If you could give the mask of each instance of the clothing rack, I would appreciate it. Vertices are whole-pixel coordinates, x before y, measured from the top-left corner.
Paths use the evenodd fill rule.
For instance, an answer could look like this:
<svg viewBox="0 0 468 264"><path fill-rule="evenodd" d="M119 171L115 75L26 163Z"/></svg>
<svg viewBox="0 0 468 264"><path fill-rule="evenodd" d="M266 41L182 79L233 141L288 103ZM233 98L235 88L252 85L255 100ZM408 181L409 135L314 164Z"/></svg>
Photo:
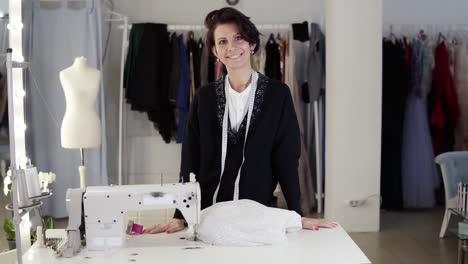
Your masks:
<svg viewBox="0 0 468 264"><path fill-rule="evenodd" d="M431 37L437 36L441 32L448 32L450 36L451 34L464 33L468 33L468 24L396 24L390 23L392 24L383 24L383 35L386 36L392 34L398 34L410 36L411 35L419 34L421 30L427 35Z"/></svg>
<svg viewBox="0 0 468 264"><path fill-rule="evenodd" d="M121 71L120 81L119 116L119 162L118 174L119 178L118 185L123 184L122 176L124 171L126 172L123 162L126 151L125 140L122 139L126 137L126 124L126 111L124 111L123 79L125 59L129 42L129 33L132 28L132 24L129 24L128 17L120 15L123 17L113 20L107 20L111 22L119 22L123 21L124 22L116 27L122 31ZM323 180L321 161L323 146L320 139L322 134L321 128L323 125L322 115L323 107L323 103L319 101L314 103L313 106L315 110L315 139L308 139L317 141L315 149L317 161L316 168L317 177L316 181L317 187L316 200L317 198L318 213L322 213L322 202L324 198L323 189L321 188ZM168 24L167 29L170 31L194 31L201 32L206 30L205 25L194 25ZM256 26L259 31L292 31L292 24L257 24Z"/></svg>
<svg viewBox="0 0 468 264"><path fill-rule="evenodd" d="M121 62L120 82L119 111L119 124L118 163L118 183L119 185L123 184L123 172L125 171L125 167L122 161L126 147L123 138L126 137L126 127L126 111L124 111L124 89L123 84L125 59L129 42L128 38L132 25L128 22L128 17L116 12L108 10L107 12L118 17L115 19L105 19L109 22L118 22L122 23L116 27L122 30L122 39ZM194 25L172 24L168 24L168 31L202 31L206 30L205 25ZM260 30L291 30L291 24L261 24L255 26Z"/></svg>
<svg viewBox="0 0 468 264"><path fill-rule="evenodd" d="M123 84L123 71L127 49L129 45L129 32L133 26L128 23L128 17L125 22L117 27L123 31L122 40L121 76L119 106L119 184L122 184L122 174L125 169L122 162L123 158L126 149L125 142L121 137L126 135L126 129L122 129L127 125L121 125L126 123L126 111L123 111L124 107ZM316 145L315 149L316 155L316 169L317 177L316 181L317 187L317 191L316 196L318 213L322 213L323 209L322 203L324 196L322 185L324 176L322 172L322 155L323 145L321 140L322 136L322 129L324 122L322 117L323 109L323 95L320 100L313 103L315 119L315 138L310 140L316 140ZM197 31L199 32L207 30L204 25L189 25L169 24L167 27L168 31ZM273 31L292 31L292 24L257 24L256 26L258 30ZM310 115L307 120L310 120Z"/></svg>
<svg viewBox="0 0 468 264"><path fill-rule="evenodd" d="M168 30L171 31L179 31L177 30L184 31L191 31L189 30L195 31L199 31L206 30L205 26L203 25L185 25L171 24L169 25L168 26ZM259 24L261 25L256 25L257 29L262 30L287 30L291 29L291 25L289 24ZM124 29L126 25L121 25L117 27L120 29ZM128 30L131 30L132 26L131 24L126 26Z"/></svg>
<svg viewBox="0 0 468 264"><path fill-rule="evenodd" d="M185 31L183 30L189 31L191 30L196 31L200 31L206 28L205 27L204 25L178 25L174 24L172 25L168 25L168 30L171 31L175 31L180 30ZM127 30L131 30L132 26L132 24L126 25L128 26L122 25L118 26L119 29L123 29L127 28Z"/></svg>

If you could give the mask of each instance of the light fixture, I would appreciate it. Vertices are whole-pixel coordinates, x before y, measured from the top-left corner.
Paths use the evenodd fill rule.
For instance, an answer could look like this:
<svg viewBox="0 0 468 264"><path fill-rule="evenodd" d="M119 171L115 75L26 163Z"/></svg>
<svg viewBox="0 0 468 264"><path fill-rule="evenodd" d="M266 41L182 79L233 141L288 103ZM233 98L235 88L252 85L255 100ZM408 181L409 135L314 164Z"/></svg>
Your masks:
<svg viewBox="0 0 468 264"><path fill-rule="evenodd" d="M21 132L20 133L25 131L27 128L26 124L24 122L22 123L18 123L16 129L17 127L17 132Z"/></svg>
<svg viewBox="0 0 468 264"><path fill-rule="evenodd" d="M12 23L8 23L7 28L8 30L13 31L19 31L23 29L23 24L20 22L10 22Z"/></svg>
<svg viewBox="0 0 468 264"><path fill-rule="evenodd" d="M21 98L25 96L26 95L26 91L25 93L24 89L18 89L15 91L15 95L17 98Z"/></svg>
<svg viewBox="0 0 468 264"><path fill-rule="evenodd" d="M21 55L17 55L19 56L15 56L14 59L16 62L24 62L24 57Z"/></svg>
<svg viewBox="0 0 468 264"><path fill-rule="evenodd" d="M24 104L23 73L22 67L17 63L25 61L22 55L23 47L22 28L23 30L22 15L22 0L8 0L8 12L6 15L9 19L8 30L9 44L9 48L7 52L8 89L11 96L8 97L9 116L10 128L10 132L9 136L10 144L10 151L11 169L13 171L25 168L27 163L25 135L26 125L24 122ZM13 201L15 229L17 264L23 264L23 253L27 251L31 246L30 235L30 229L31 223L29 219L29 214L26 210L20 214L18 194L16 191L18 186L15 180L13 185L12 200ZM17 93L16 89L20 90Z"/></svg>
<svg viewBox="0 0 468 264"><path fill-rule="evenodd" d="M29 160L26 156L21 156L19 159L21 164L27 164Z"/></svg>

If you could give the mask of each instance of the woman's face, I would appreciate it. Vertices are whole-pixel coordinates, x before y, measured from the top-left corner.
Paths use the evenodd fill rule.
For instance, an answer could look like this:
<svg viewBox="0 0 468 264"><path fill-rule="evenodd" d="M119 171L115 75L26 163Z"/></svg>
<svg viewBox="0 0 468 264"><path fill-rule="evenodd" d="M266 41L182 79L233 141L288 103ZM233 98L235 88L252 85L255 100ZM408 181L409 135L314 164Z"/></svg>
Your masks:
<svg viewBox="0 0 468 264"><path fill-rule="evenodd" d="M255 45L250 45L241 35L237 24L233 23L227 24L221 24L217 26L214 32L214 41L215 45L212 49L212 51L217 58L225 65L228 71L233 70L241 69L246 67L250 67L250 56L253 49L254 51Z"/></svg>

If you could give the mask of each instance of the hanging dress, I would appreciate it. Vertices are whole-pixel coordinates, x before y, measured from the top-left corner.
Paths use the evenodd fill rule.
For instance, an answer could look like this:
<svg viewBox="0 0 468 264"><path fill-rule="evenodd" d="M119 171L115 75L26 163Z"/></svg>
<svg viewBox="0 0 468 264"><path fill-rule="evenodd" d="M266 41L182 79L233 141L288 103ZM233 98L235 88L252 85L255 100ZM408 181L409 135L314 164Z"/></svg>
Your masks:
<svg viewBox="0 0 468 264"><path fill-rule="evenodd" d="M454 79L456 91L460 108L460 119L455 131L455 149L460 151L464 150L468 150L468 73L468 49L465 43L463 42L456 45L454 53Z"/></svg>
<svg viewBox="0 0 468 264"><path fill-rule="evenodd" d="M406 208L430 208L435 206L435 190L437 186L437 176L435 164L428 118L427 107L427 95L430 90L432 77L431 70L433 58L432 51L426 42L415 40L412 46L411 67L412 68L410 90L407 98L403 128L402 161L403 205Z"/></svg>
<svg viewBox="0 0 468 264"><path fill-rule="evenodd" d="M433 72L434 88L434 96L430 121L433 133L433 143L435 155L445 152L453 150L454 144L454 130L458 123L460 112L458 104L458 99L456 94L451 72L449 61L449 52L444 42L442 42L437 45L435 56L435 67Z"/></svg>
<svg viewBox="0 0 468 264"><path fill-rule="evenodd" d="M393 210L402 209L403 205L401 162L403 127L403 122L406 99L408 93L409 81L409 74L405 60L406 51L402 42L394 42L386 39L383 43L383 71L382 94L382 128L381 161L381 181L382 209Z"/></svg>

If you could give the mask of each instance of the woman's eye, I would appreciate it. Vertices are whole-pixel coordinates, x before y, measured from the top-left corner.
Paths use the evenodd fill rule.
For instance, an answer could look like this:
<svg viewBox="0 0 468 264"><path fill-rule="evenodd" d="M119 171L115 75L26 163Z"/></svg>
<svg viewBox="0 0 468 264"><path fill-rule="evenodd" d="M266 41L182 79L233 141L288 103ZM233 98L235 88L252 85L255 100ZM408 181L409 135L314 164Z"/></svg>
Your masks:
<svg viewBox="0 0 468 264"><path fill-rule="evenodd" d="M225 40L220 40L218 43L219 45L224 44L225 44Z"/></svg>
<svg viewBox="0 0 468 264"><path fill-rule="evenodd" d="M239 35L234 38L237 40L242 40L243 38L243 37Z"/></svg>

